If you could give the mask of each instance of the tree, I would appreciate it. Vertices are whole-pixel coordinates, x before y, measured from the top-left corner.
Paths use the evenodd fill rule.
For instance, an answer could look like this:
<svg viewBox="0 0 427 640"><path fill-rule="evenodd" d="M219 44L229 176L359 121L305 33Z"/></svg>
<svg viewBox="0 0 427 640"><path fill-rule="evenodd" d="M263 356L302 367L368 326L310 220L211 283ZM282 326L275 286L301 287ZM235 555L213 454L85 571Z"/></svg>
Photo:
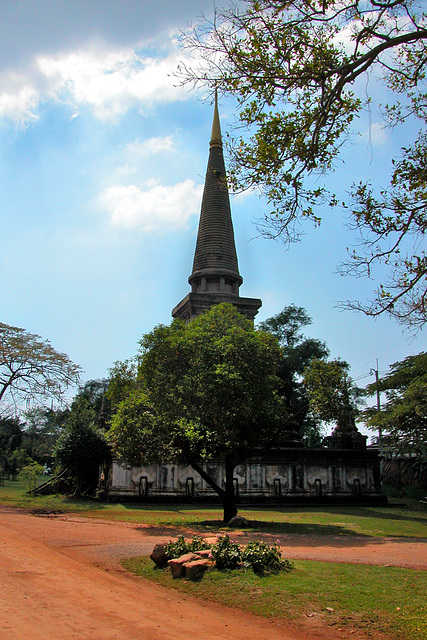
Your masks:
<svg viewBox="0 0 427 640"><path fill-rule="evenodd" d="M304 383L307 388L311 409L323 422L335 422L339 428L346 429L350 427L358 413L357 405L355 400L356 390L348 376L349 364L340 360L327 361L314 358L304 373Z"/></svg>
<svg viewBox="0 0 427 640"><path fill-rule="evenodd" d="M54 410L36 407L22 413L25 419L23 426L22 439L22 447L26 452L29 457L40 462L51 464L52 451L69 414L69 409L63 409Z"/></svg>
<svg viewBox="0 0 427 640"><path fill-rule="evenodd" d="M4 472L8 474L16 475L17 465L14 456L14 452L19 451L22 441L22 428L23 426L18 417L2 417L0 414L0 462Z"/></svg>
<svg viewBox="0 0 427 640"><path fill-rule="evenodd" d="M140 386L137 381L138 365L138 356L124 361L117 361L109 371L110 375L108 382L107 398L111 404L111 409L114 412L123 399L129 395L131 391L138 389Z"/></svg>
<svg viewBox="0 0 427 640"><path fill-rule="evenodd" d="M315 419L309 408L309 403L306 389L302 381L302 374L312 359L326 358L329 353L325 343L320 340L306 337L302 334L301 329L313 323L305 308L289 305L284 308L280 313L260 323L259 328L276 336L281 347L281 361L278 373L281 382L279 393L283 396L287 410L281 438L285 445L289 430L296 429L303 442L309 446L319 445L321 440L321 428L319 420Z"/></svg>
<svg viewBox="0 0 427 640"><path fill-rule="evenodd" d="M391 365L389 373L378 381L365 388L368 395L375 395L377 391L386 393L386 401L380 410L376 407L366 409L362 414L367 427L373 430L380 430L382 445L385 450L401 458L406 458L407 464L414 478L418 478L425 487L427 486L427 353L423 352L416 355L410 356Z"/></svg>
<svg viewBox="0 0 427 640"><path fill-rule="evenodd" d="M16 449L20 447L22 440L22 425L19 419L15 417L0 417L0 455L5 457L11 453Z"/></svg>
<svg viewBox="0 0 427 640"><path fill-rule="evenodd" d="M55 446L53 454L63 470L68 470L74 479L76 495L91 494L95 490L98 480L98 468L100 463L110 457L110 448L105 433L96 426L96 413L85 398L78 394L72 404L69 416L66 425Z"/></svg>
<svg viewBox="0 0 427 640"><path fill-rule="evenodd" d="M84 384L79 390L78 395L84 397L88 402L97 415L102 411L106 394L108 390L109 383L108 379L91 379L84 383Z"/></svg>
<svg viewBox="0 0 427 640"><path fill-rule="evenodd" d="M258 330L230 304L219 304L187 324L175 319L169 327L160 325L142 338L138 374L139 388L133 388L120 405L112 421L111 435L115 449L129 463L138 464L171 461L182 461L192 466L220 497L224 510L224 521L228 522L237 512L234 495L233 470L257 449L265 446L275 438L280 407L277 372L280 360L280 353L277 341L273 336ZM222 461L225 466L225 488L219 485L201 464L210 460Z"/></svg>
<svg viewBox="0 0 427 640"><path fill-rule="evenodd" d="M408 0L247 0L216 12L213 22L202 18L184 38L184 47L190 48L198 59L193 69L182 65L177 72L183 83L200 84L235 97L238 102L237 132L229 146L231 161L229 180L235 188L258 190L267 197L270 209L262 226L267 234L290 243L299 239L304 221L320 224L319 205L338 205L337 197L327 189L326 176L333 171L341 150L353 131L356 119L366 107L371 108L367 82L359 89L363 76L376 75L392 98L382 109L382 117L391 128L408 122L419 123L419 135L402 150L401 157L392 160L390 186L377 194L369 184L360 183L350 186L350 199L345 205L357 233L356 250L350 250L348 263L341 266L342 273L372 277L375 268L386 275L368 303L350 302L346 305L372 316L387 313L416 330L426 322L427 259L421 243L426 229L427 138L424 130L427 119L427 95L425 82L427 65L426 47L427 37L426 16L418 3Z"/></svg>
<svg viewBox="0 0 427 640"><path fill-rule="evenodd" d="M0 323L0 413L4 414L12 408L22 408L22 404L27 406L33 404L44 404L50 401L62 402L69 388L77 384L79 379L80 367L74 364L67 355L57 352L47 340L43 340L40 336L27 332L23 329Z"/></svg>
<svg viewBox="0 0 427 640"><path fill-rule="evenodd" d="M32 461L22 468L18 474L18 478L28 492L32 492L35 488L39 477L43 474L43 468L38 462Z"/></svg>

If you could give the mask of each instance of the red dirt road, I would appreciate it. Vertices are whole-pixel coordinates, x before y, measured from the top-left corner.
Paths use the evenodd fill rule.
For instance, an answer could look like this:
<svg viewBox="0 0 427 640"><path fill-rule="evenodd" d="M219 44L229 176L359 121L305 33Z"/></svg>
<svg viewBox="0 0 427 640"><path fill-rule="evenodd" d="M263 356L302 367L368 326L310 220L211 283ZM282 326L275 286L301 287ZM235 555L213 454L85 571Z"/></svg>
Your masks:
<svg viewBox="0 0 427 640"><path fill-rule="evenodd" d="M298 625L287 625L263 620L235 610L203 602L131 576L120 568L119 558L150 553L154 543L163 538L150 536L150 530L135 525L94 521L76 516L40 517L9 509L0 509L0 639L5 640L159 640L232 640L333 640L345 638L345 633L323 626L320 618L305 619ZM411 539L402 541L379 540L360 545L360 539L323 540L312 536L284 536L281 541L285 557L395 565L427 570L427 541ZM167 540L175 534L169 533L162 539ZM359 638L356 632L351 638Z"/></svg>

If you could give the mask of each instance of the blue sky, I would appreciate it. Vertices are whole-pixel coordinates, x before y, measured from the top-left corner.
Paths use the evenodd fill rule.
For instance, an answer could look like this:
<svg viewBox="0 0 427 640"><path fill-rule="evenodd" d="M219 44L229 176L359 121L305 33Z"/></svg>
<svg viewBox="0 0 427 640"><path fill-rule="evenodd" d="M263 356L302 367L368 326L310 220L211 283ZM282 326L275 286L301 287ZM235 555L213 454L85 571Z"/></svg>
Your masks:
<svg viewBox="0 0 427 640"><path fill-rule="evenodd" d="M127 0L116 1L0 0L0 168L1 262L0 297L1 321L41 335L83 367L85 379L104 377L114 362L134 355L139 338L157 324L171 322L171 310L189 291L187 279L191 272L213 112L206 95L175 86L174 69L187 54L179 49L178 35L195 17L212 12L211 1ZM332 356L348 360L352 376L362 385L374 380L369 372L379 358L380 372L385 372L389 364L426 349L425 332L412 339L389 317L373 320L355 312L340 312L336 307L338 300L366 298L376 282L342 277L334 273L352 239L339 213L326 213L320 229L307 228L303 241L286 252L281 244L258 236L254 221L265 213L267 204L254 195L231 198L240 271L244 279L240 294L263 299L259 321L277 313L290 303L305 307L315 321L306 334L326 340ZM383 129L375 110L375 100L381 99L381 87L370 79L374 105L357 123L359 133L341 157L330 183L340 191L354 179L369 178L377 186L386 186L391 159L414 132L409 129L402 133ZM233 103L222 100L220 106L222 131L227 131L233 120Z"/></svg>

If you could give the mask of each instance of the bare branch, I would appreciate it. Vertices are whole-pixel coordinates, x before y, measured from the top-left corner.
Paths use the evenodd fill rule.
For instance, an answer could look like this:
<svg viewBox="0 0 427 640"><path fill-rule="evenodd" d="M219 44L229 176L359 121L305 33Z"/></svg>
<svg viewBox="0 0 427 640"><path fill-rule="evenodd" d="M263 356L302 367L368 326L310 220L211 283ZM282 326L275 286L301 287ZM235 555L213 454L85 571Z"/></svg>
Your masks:
<svg viewBox="0 0 427 640"><path fill-rule="evenodd" d="M48 341L35 334L28 333L23 329L0 323L0 413L7 399L18 410L25 403L44 404L48 401L62 402L68 389L78 385L81 368L70 360L67 355L57 352Z"/></svg>

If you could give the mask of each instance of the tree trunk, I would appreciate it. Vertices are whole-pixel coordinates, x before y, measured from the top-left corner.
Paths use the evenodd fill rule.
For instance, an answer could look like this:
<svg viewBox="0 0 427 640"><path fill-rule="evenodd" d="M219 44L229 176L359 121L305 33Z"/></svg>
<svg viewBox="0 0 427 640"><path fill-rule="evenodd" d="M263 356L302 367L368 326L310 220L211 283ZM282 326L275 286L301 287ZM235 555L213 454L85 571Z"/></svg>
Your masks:
<svg viewBox="0 0 427 640"><path fill-rule="evenodd" d="M234 492L234 475L235 463L227 459L225 463L226 477L226 486L222 502L224 510L224 522L228 523L237 513L237 508L235 503L236 499Z"/></svg>
<svg viewBox="0 0 427 640"><path fill-rule="evenodd" d="M198 463L191 461L190 463L193 468L218 495L222 504L224 513L223 518L224 522L227 523L237 514L237 508L235 502L233 479L235 464L230 461L225 461L226 473L226 487L224 491Z"/></svg>

